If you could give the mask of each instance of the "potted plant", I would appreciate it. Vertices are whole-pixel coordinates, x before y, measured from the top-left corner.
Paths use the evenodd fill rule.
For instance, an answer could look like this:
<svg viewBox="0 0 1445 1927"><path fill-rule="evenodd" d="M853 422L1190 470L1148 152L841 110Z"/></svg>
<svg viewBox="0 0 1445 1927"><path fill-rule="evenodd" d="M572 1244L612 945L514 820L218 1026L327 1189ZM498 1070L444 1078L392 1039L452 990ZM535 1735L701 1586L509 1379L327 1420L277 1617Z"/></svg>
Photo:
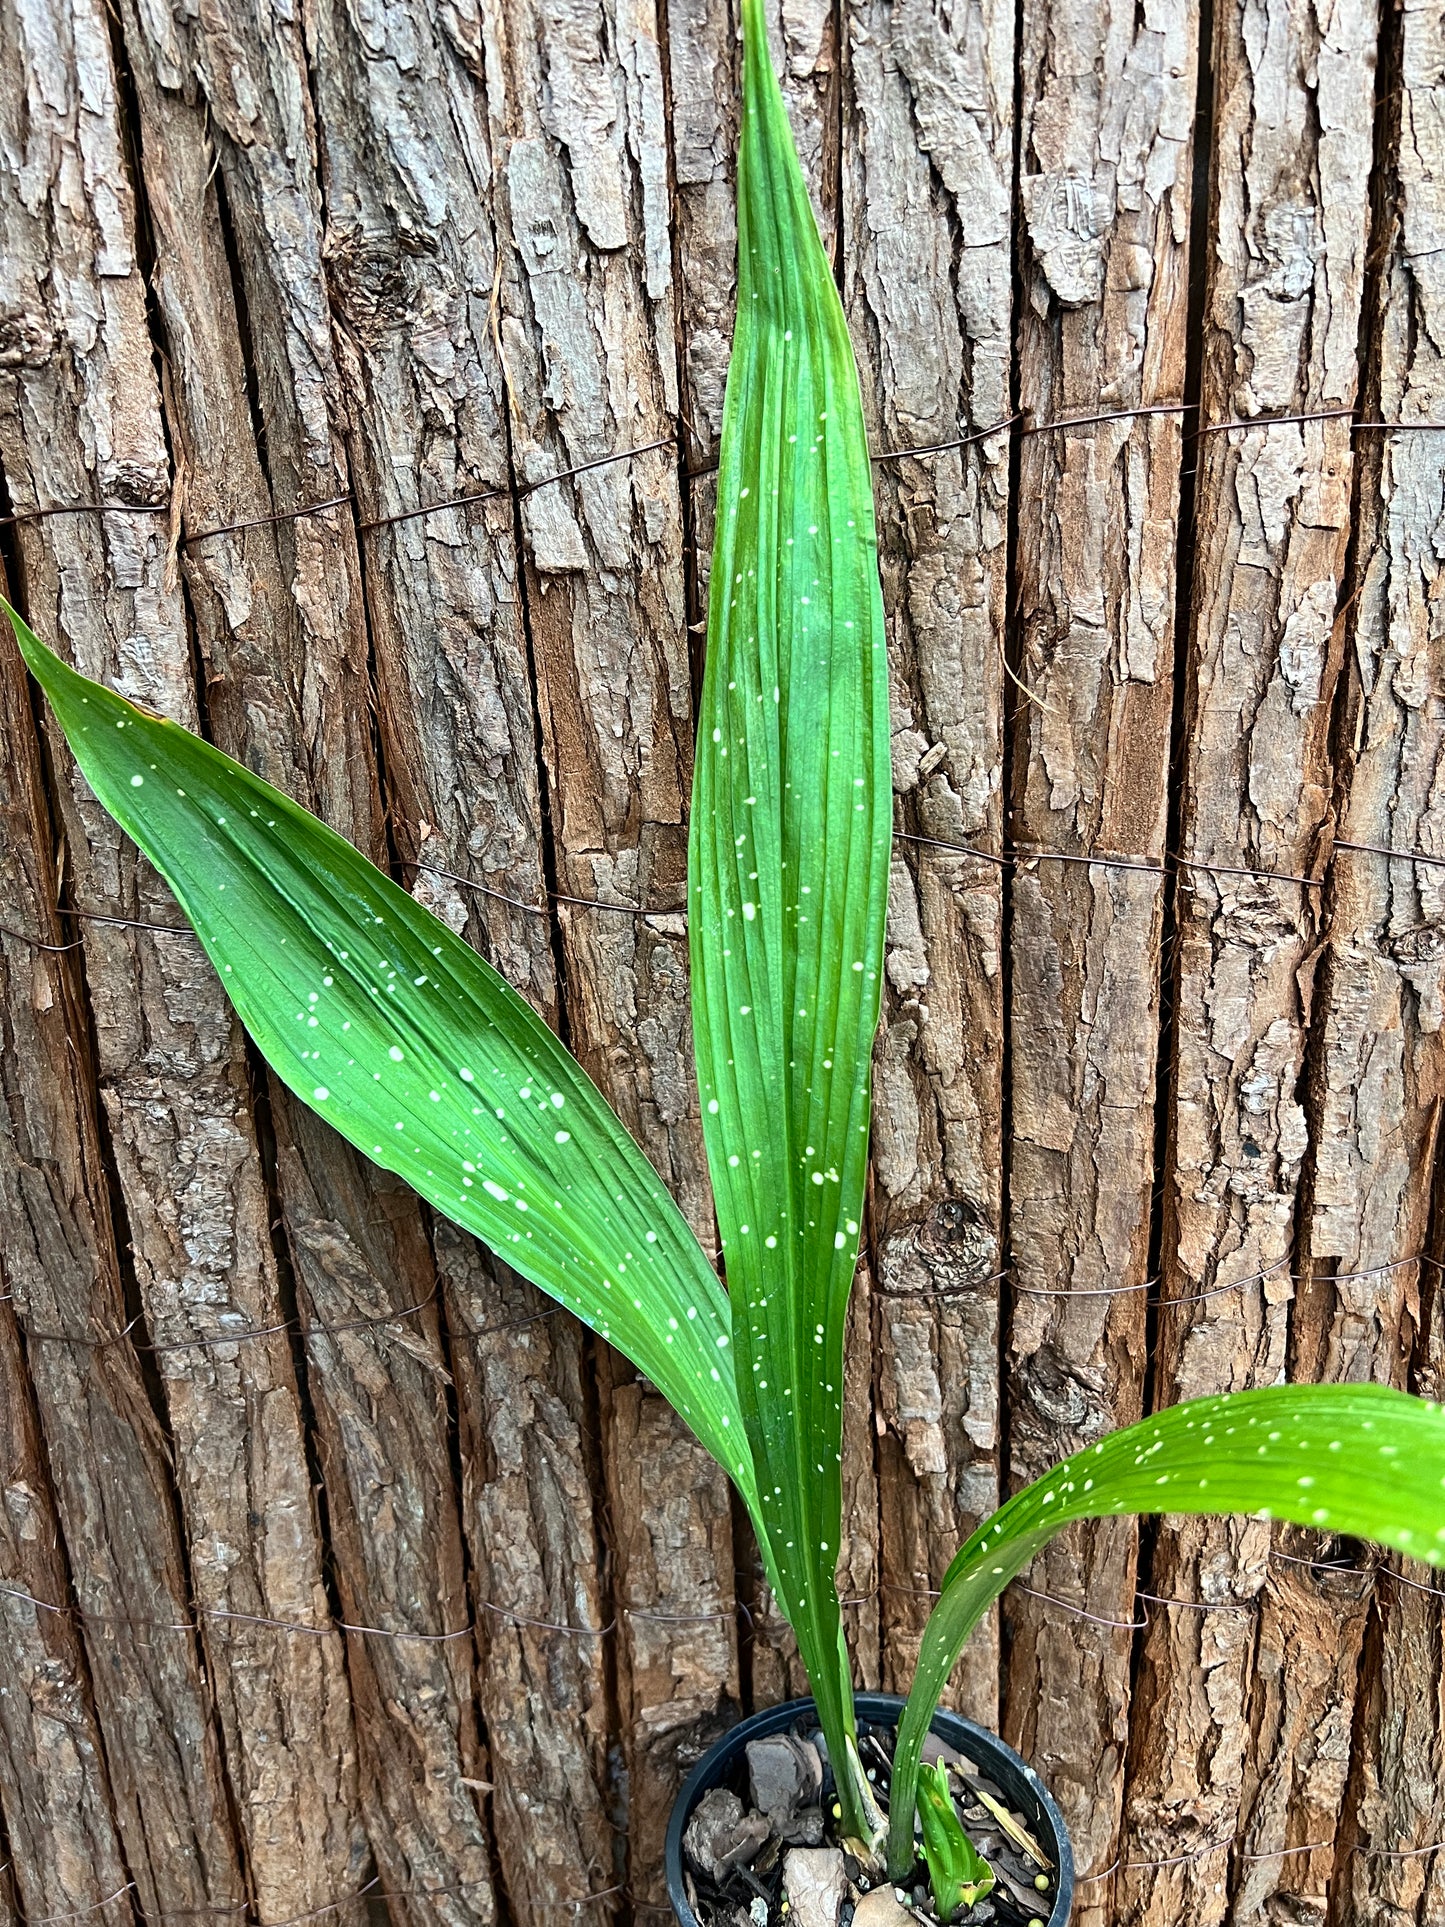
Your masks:
<svg viewBox="0 0 1445 1927"><path fill-rule="evenodd" d="M1067 1918L1071 1884L1067 1837L1048 1795L1001 1742L940 1714L939 1736L959 1758L923 1759L941 1691L974 1623L1051 1536L1075 1518L1144 1512L1249 1512L1372 1539L1438 1564L1445 1553L1445 1413L1377 1386L1282 1387L1176 1407L1103 1440L1010 1500L964 1544L945 1577L906 1704L853 1696L833 1575L839 1543L844 1326L863 1222L871 1047L879 1010L892 813L887 668L868 458L852 350L767 53L759 0L744 0L745 96L740 158L738 316L727 398L689 857L689 928L699 1084L727 1289L650 1166L555 1034L468 945L312 816L208 745L71 671L10 611L23 656L48 696L94 792L167 878L261 1052L303 1101L625 1353L664 1393L734 1481L751 1518L769 1581L796 1634L815 1699L770 1720L818 1731L834 1837L847 1846L856 1887L925 1882L937 1918ZM681 1919L692 1916L680 1843L697 1801L739 1764L733 1740L701 1766L673 1819L674 1899ZM1036 1904L982 1854L958 1814L958 1794L992 1839L1037 1848Z"/></svg>

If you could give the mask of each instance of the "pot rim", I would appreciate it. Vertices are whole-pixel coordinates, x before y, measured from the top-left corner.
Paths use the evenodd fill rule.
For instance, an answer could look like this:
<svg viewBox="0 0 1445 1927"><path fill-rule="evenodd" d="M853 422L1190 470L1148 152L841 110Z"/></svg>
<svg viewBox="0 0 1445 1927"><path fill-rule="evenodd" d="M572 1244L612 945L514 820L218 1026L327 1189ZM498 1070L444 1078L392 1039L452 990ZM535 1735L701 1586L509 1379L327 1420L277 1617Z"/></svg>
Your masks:
<svg viewBox="0 0 1445 1927"><path fill-rule="evenodd" d="M989 1777L1014 1782L1038 1811L1040 1830L1052 1839L1057 1872L1052 1908L1044 1927L1066 1927L1072 1908L1075 1880L1072 1844L1062 1812L1037 1773L998 1735L959 1714L940 1708L935 1711L929 1730L945 1742L989 1765ZM701 1927L687 1900L683 1876L682 1840L685 1827L702 1795L723 1780L725 1772L750 1740L785 1730L816 1705L812 1698L804 1696L758 1712L730 1727L699 1760L674 1802L666 1837L665 1866L669 1900L679 1927ZM900 1695L861 1691L854 1696L858 1716L875 1724L896 1726L905 1702Z"/></svg>

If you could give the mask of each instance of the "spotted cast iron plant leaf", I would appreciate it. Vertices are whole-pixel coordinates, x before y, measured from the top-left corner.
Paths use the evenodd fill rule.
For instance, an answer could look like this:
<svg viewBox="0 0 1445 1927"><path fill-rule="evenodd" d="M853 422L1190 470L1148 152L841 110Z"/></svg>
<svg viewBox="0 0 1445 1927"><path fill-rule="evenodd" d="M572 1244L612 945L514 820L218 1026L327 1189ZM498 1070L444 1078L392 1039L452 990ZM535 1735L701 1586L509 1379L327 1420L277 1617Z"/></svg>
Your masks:
<svg viewBox="0 0 1445 1927"><path fill-rule="evenodd" d="M170 884L261 1053L286 1085L365 1154L392 1171L621 1350L654 1381L756 1507L751 1459L734 1389L727 1300L705 1255L651 1167L583 1071L528 1004L463 941L321 822L212 746L73 672L6 606L26 663L47 694L91 789Z"/></svg>
<svg viewBox="0 0 1445 1927"><path fill-rule="evenodd" d="M690 930L695 1032L708 1156L725 1254L738 1394L753 1453L775 1584L802 1653L834 1760L851 1757L853 1708L834 1580L841 1523L841 1413L845 1317L858 1251L868 1141L870 1054L879 1008L891 830L887 665L869 463L856 367L840 302L802 177L766 44L760 0L744 0L745 90L738 177L738 314L727 387L690 845ZM861 1775L839 1774L845 1830L866 1837L876 1830Z"/></svg>
<svg viewBox="0 0 1445 1927"><path fill-rule="evenodd" d="M914 1681L899 1732L894 1763L888 1861L891 1877L904 1878L913 1863L913 1807L922 1745L945 1682L977 1621L1012 1579L1062 1527L1079 1518L1156 1513L1193 1514L1247 1513L1379 1542L1438 1566L1445 1562L1445 1409L1386 1387L1355 1385L1277 1387L1187 1402L1115 1433L1075 1455L1007 1502L968 1540L951 1564L924 1635Z"/></svg>

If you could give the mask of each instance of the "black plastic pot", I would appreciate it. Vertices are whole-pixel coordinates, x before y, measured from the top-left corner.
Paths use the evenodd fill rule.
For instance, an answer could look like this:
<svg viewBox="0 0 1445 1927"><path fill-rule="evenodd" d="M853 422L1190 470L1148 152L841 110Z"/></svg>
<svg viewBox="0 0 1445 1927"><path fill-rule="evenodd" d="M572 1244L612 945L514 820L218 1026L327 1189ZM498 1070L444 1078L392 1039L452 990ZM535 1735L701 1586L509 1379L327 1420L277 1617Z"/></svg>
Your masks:
<svg viewBox="0 0 1445 1927"><path fill-rule="evenodd" d="M1074 1865L1071 1845L1062 1813L1039 1779L1022 1759L996 1735L955 1713L938 1710L930 1728L939 1739L967 1755L987 1778L1002 1790L1012 1808L1022 1814L1058 1870L1052 1908L1045 1927L1067 1927L1074 1895ZM744 1750L749 1741L787 1730L814 1708L812 1700L798 1699L759 1713L731 1728L702 1758L675 1802L666 1838L665 1861L669 1898L680 1927L700 1927L687 1898L683 1874L683 1832L701 1797L717 1785L737 1784L745 1777ZM855 1696L858 1720L877 1726L896 1726L905 1702L897 1695L864 1692Z"/></svg>

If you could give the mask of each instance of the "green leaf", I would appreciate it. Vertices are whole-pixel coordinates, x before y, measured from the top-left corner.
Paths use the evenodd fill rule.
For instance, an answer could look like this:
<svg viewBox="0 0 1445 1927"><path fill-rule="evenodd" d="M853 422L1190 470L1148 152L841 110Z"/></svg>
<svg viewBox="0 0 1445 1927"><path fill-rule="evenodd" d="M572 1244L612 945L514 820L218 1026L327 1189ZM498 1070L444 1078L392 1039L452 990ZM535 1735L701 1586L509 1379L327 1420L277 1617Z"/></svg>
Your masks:
<svg viewBox="0 0 1445 1927"><path fill-rule="evenodd" d="M751 1441L777 1590L803 1655L835 1759L853 1726L834 1575L839 1547L844 1325L858 1248L868 1141L870 1051L878 1016L891 830L887 665L868 457L856 369L843 313L800 171L766 45L759 0L745 0L745 110L739 162L738 316L727 389L690 847L691 935L695 1031L707 1146L732 1302L737 1390ZM864 1824L857 1811L845 1812L845 1831Z"/></svg>
<svg viewBox="0 0 1445 1927"><path fill-rule="evenodd" d="M921 1824L924 1856L929 1871L930 1885L939 1919L947 1924L958 1912L990 1894L996 1882L992 1869L965 1832L954 1805L946 1767L941 1763L919 1768L917 1808Z"/></svg>
<svg viewBox="0 0 1445 1927"><path fill-rule="evenodd" d="M525 1001L467 945L322 823L216 749L67 668L5 604L28 667L46 692L92 790L168 881L261 1053L286 1085L349 1140L621 1349L659 1387L756 1508L751 1461L734 1388L727 1302L708 1259L654 1172L585 1074Z"/></svg>
<svg viewBox="0 0 1445 1927"><path fill-rule="evenodd" d="M1116 1433L1067 1460L1009 1501L969 1539L952 1563L923 1637L915 1679L900 1727L892 1783L889 1868L893 1878L903 1878L912 1862L912 1813L920 1750L944 1684L971 1630L1010 1581L1063 1526L1079 1518L1152 1513L1197 1514L1246 1513L1374 1541L1438 1565L1445 1561L1445 1411L1434 1404L1376 1385L1276 1387L1185 1403Z"/></svg>

